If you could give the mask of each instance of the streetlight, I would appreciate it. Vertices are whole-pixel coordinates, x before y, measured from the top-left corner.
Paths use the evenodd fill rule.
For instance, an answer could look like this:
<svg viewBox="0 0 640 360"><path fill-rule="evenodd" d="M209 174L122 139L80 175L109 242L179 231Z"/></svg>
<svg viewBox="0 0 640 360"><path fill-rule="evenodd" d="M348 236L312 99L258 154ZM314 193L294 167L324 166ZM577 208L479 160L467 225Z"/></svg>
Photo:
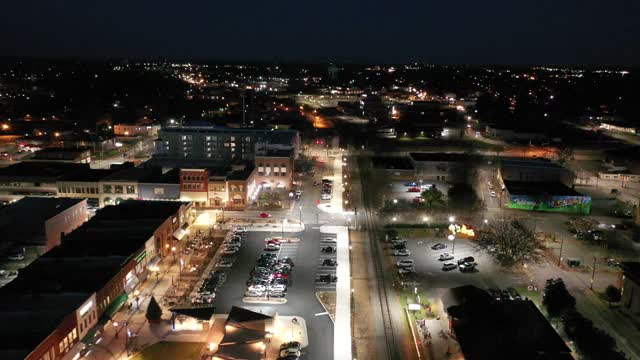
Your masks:
<svg viewBox="0 0 640 360"><path fill-rule="evenodd" d="M396 222L397 220L396 216L395 218L394 216L392 219L393 222Z"/></svg>
<svg viewBox="0 0 640 360"><path fill-rule="evenodd" d="M455 217L453 216L449 216L448 219L449 222L452 223L455 221Z"/></svg>
<svg viewBox="0 0 640 360"><path fill-rule="evenodd" d="M430 218L427 216L426 216L422 218L422 221L426 223L430 221Z"/></svg>
<svg viewBox="0 0 640 360"><path fill-rule="evenodd" d="M452 256L455 252L455 240L456 238L455 233L453 234L448 235L448 240L453 242L452 249Z"/></svg>
<svg viewBox="0 0 640 360"><path fill-rule="evenodd" d="M393 203L396 204L398 203L398 200L397 199L393 199Z"/></svg>
<svg viewBox="0 0 640 360"><path fill-rule="evenodd" d="M489 222L488 219L484 219L483 221L486 226Z"/></svg>

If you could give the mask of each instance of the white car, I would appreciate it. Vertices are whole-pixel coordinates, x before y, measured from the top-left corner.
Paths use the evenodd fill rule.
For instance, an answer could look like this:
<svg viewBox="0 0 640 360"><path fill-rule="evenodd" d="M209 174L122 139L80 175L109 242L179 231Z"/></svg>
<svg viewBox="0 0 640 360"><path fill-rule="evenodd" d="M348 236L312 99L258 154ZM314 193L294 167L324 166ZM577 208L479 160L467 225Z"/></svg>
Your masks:
<svg viewBox="0 0 640 360"><path fill-rule="evenodd" d="M280 245L273 243L266 243L264 249L266 251L275 251L280 250Z"/></svg>
<svg viewBox="0 0 640 360"><path fill-rule="evenodd" d="M321 242L324 243L331 243L335 244L337 242L336 238L332 237L324 237L326 238L321 238Z"/></svg>
<svg viewBox="0 0 640 360"><path fill-rule="evenodd" d="M252 290L248 290L245 294L246 297L262 297L265 295L265 291Z"/></svg>
<svg viewBox="0 0 640 360"><path fill-rule="evenodd" d="M249 286L247 290L249 292L255 291L264 293L267 289L268 288L264 285L255 284L250 286Z"/></svg>
<svg viewBox="0 0 640 360"><path fill-rule="evenodd" d="M296 190L295 193L295 195L299 195L298 196L302 195L302 191L300 190Z"/></svg>
<svg viewBox="0 0 640 360"><path fill-rule="evenodd" d="M414 260L410 259L403 259L405 260L400 260L396 262L396 266L401 268L404 267L412 267L414 264Z"/></svg>
<svg viewBox="0 0 640 360"><path fill-rule="evenodd" d="M222 254L229 255L231 255L237 253L239 250L239 248L233 247L229 248L227 248L223 249Z"/></svg>
<svg viewBox="0 0 640 360"><path fill-rule="evenodd" d="M222 268L228 268L232 266L233 264L233 262L228 260L220 260L216 262L215 267Z"/></svg>
<svg viewBox="0 0 640 360"><path fill-rule="evenodd" d="M454 259L454 256L446 252L439 255L439 260L442 261L450 260Z"/></svg>
<svg viewBox="0 0 640 360"><path fill-rule="evenodd" d="M267 290L272 291L278 291L282 292L286 291L286 285L282 284L273 284L268 286L267 285Z"/></svg>
<svg viewBox="0 0 640 360"><path fill-rule="evenodd" d="M241 226L234 228L234 232L240 233L244 233L248 232L248 228L244 226Z"/></svg>
<svg viewBox="0 0 640 360"><path fill-rule="evenodd" d="M322 200L331 200L332 198L333 197L329 194L322 194L321 197Z"/></svg>
<svg viewBox="0 0 640 360"><path fill-rule="evenodd" d="M398 273L402 275L404 274L415 273L415 269L412 265L411 267L403 267L398 269Z"/></svg>
<svg viewBox="0 0 640 360"><path fill-rule="evenodd" d="M495 191L491 191L490 194L490 196L495 198L497 196Z"/></svg>
<svg viewBox="0 0 640 360"><path fill-rule="evenodd" d="M400 250L396 250L393 252L394 256L408 256L412 253L407 249L398 249Z"/></svg>
<svg viewBox="0 0 640 360"><path fill-rule="evenodd" d="M443 271L447 271L452 270L457 268L457 264L453 262L445 262L442 267L442 268Z"/></svg>
<svg viewBox="0 0 640 360"><path fill-rule="evenodd" d="M280 352L280 358L288 358L286 359L293 358L299 358L301 354L300 350L294 349L285 349L281 351Z"/></svg>

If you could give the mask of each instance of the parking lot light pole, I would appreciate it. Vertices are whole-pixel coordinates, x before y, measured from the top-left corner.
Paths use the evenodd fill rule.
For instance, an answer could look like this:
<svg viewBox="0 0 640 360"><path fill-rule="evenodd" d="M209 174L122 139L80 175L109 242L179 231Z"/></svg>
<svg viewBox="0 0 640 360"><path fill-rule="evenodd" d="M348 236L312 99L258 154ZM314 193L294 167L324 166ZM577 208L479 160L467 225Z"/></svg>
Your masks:
<svg viewBox="0 0 640 360"><path fill-rule="evenodd" d="M455 253L455 241L456 237L455 234L451 234L449 235L448 236L448 240L453 242L452 249L452 255L456 254Z"/></svg>

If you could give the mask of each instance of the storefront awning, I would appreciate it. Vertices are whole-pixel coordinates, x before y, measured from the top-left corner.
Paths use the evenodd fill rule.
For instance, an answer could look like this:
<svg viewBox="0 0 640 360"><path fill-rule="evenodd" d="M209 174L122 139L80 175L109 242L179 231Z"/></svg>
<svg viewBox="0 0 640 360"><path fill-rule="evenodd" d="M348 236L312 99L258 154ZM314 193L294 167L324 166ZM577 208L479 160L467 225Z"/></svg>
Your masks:
<svg viewBox="0 0 640 360"><path fill-rule="evenodd" d="M177 240L181 240L186 234L186 230L179 228L173 234L173 235Z"/></svg>
<svg viewBox="0 0 640 360"><path fill-rule="evenodd" d="M82 343L88 345L92 344L96 333L97 333L98 329L98 325L96 325L87 332L87 333L81 340Z"/></svg>
<svg viewBox="0 0 640 360"><path fill-rule="evenodd" d="M103 318L111 319L120 309L126 302L128 298L128 294L124 293L123 294L117 297L108 307L103 314L102 317Z"/></svg>

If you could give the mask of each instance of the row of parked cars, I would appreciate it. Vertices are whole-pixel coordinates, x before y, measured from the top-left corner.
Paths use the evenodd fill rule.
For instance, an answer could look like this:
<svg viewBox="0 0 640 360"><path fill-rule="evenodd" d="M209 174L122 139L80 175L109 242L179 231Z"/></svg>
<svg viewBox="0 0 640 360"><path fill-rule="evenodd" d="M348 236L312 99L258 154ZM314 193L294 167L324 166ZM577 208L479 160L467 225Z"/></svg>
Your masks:
<svg viewBox="0 0 640 360"><path fill-rule="evenodd" d="M249 279L246 284L248 288L244 296L251 297L285 297L294 265L293 261L288 256L278 260L277 254L268 252L261 254L256 263L255 267L251 270Z"/></svg>
<svg viewBox="0 0 640 360"><path fill-rule="evenodd" d="M209 272L206 278L202 280L202 282L197 285L197 290L196 295L192 299L192 303L210 303L214 300L219 288L227 279L226 269L232 267L234 259L230 255L234 254L238 251L242 244L242 236L248 230L245 228L237 228L230 231L225 237L223 243L222 258L215 263L215 269ZM197 235L195 240L203 241L202 237ZM235 249L231 254L229 249Z"/></svg>
<svg viewBox="0 0 640 360"><path fill-rule="evenodd" d="M327 179L322 179L321 182L314 182L313 185L316 186L321 184L322 185L321 194L321 199L324 200L331 200L332 198L332 194L333 180Z"/></svg>
<svg viewBox="0 0 640 360"><path fill-rule="evenodd" d="M444 261L442 268L443 271L448 271L453 270L457 268L462 272L471 272L475 270L477 264L473 256L468 256L454 261L454 256L447 252L439 254L438 261ZM447 245L443 243L437 243L431 246L431 250L442 250L447 248Z"/></svg>
<svg viewBox="0 0 640 360"><path fill-rule="evenodd" d="M385 233L385 241L390 243L392 251L394 256L410 256L411 252L406 248L406 240L400 238L399 233L394 229L387 229Z"/></svg>
<svg viewBox="0 0 640 360"><path fill-rule="evenodd" d="M494 299L499 301L502 300L521 300L522 298L515 288L511 287L507 287L506 289L494 289L490 288L486 290Z"/></svg>
<svg viewBox="0 0 640 360"><path fill-rule="evenodd" d="M300 343L296 341L289 341L291 342L283 343L280 347L279 360L296 360L300 358L302 348Z"/></svg>

